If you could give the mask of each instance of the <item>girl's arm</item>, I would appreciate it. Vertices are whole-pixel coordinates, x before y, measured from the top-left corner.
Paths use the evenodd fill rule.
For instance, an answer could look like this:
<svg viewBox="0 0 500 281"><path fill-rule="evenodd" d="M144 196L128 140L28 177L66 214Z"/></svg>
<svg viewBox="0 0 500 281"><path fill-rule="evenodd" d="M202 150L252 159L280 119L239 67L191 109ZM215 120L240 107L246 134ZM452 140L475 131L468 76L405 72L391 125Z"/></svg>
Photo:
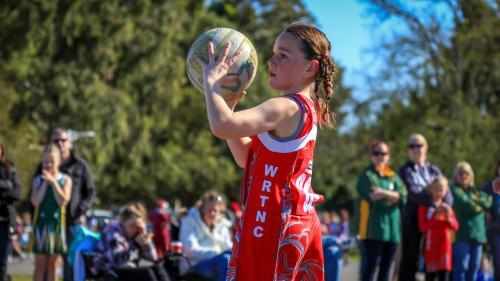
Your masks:
<svg viewBox="0 0 500 281"><path fill-rule="evenodd" d="M247 137L242 137L244 138L238 138L228 139L226 140L232 154L238 166L242 168L245 168L248 152L251 142L251 138Z"/></svg>
<svg viewBox="0 0 500 281"><path fill-rule="evenodd" d="M235 161L239 167L244 168L246 164L247 157L249 148L251 143L251 138L247 137L227 139L226 140L229 148L232 154ZM229 108L234 112L234 110L239 101L247 94L244 90L242 93L235 97L226 101Z"/></svg>
<svg viewBox="0 0 500 281"><path fill-rule="evenodd" d="M60 186L57 180L52 180L54 181L50 183L54 192L54 195L56 200L60 207L61 206L65 205L69 202L71 194L72 188L72 181L70 177L68 176L64 176L65 178L63 187Z"/></svg>
<svg viewBox="0 0 500 281"><path fill-rule="evenodd" d="M43 198L45 194L47 189L47 185L48 185L46 181L40 181L39 183L38 177L35 177L32 184L32 192L30 198L32 204L36 207L38 207Z"/></svg>
<svg viewBox="0 0 500 281"><path fill-rule="evenodd" d="M215 136L226 139L233 138L240 138L255 135L259 133L276 129L282 129L293 134L300 121L300 110L298 105L293 101L287 98L282 97L272 98L256 107L238 112L233 112L227 104L221 94L221 82L228 80L227 73L230 66L234 63L238 56L237 54L230 59L227 55L231 44L226 45L220 58L217 62L214 57L214 46L210 41L208 49L209 62L205 63L199 58L196 59L204 69L204 87L208 118L211 130ZM289 124L290 118L296 119L296 124ZM286 128L287 125L292 128Z"/></svg>

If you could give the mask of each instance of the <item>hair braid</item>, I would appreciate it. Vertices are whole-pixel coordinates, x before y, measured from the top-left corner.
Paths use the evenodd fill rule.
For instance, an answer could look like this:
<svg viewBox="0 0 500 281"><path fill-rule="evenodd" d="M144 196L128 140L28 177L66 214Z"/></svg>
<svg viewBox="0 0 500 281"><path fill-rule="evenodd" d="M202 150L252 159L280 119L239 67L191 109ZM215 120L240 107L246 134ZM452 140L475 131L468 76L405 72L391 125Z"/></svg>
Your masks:
<svg viewBox="0 0 500 281"><path fill-rule="evenodd" d="M325 125L332 128L334 121L333 113L328 109L328 104L333 94L334 85L333 81L333 77L336 71L336 67L333 59L331 56L331 45L328 39L324 33L315 27L302 23L298 22L291 24L285 28L285 32L288 32L296 37L302 43L302 50L308 60L317 60L319 64L318 72L317 72L314 83L314 95L311 97L314 101L317 113L318 121L319 125ZM319 92L323 92L322 96Z"/></svg>

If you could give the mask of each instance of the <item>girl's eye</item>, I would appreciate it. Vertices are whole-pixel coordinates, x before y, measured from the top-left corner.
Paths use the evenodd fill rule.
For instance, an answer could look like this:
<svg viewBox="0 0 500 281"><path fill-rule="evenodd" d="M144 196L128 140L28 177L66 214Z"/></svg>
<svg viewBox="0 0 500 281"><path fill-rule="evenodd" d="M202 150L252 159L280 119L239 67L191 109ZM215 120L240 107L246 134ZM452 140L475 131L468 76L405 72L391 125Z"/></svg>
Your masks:
<svg viewBox="0 0 500 281"><path fill-rule="evenodd" d="M283 58L287 58L287 55L283 54L280 54L280 57Z"/></svg>

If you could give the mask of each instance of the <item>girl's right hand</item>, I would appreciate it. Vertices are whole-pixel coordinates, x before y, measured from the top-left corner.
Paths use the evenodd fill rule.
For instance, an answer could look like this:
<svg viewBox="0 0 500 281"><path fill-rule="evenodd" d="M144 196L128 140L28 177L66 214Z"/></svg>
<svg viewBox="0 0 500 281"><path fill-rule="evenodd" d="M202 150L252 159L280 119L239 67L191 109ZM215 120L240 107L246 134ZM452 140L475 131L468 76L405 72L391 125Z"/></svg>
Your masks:
<svg viewBox="0 0 500 281"><path fill-rule="evenodd" d="M42 170L42 176L41 174L42 179L48 183L52 183L51 184L55 182L55 180L51 173L47 170Z"/></svg>
<svg viewBox="0 0 500 281"><path fill-rule="evenodd" d="M212 86L218 83L222 84L224 82L233 80L238 78L236 77L228 77L227 74L230 67L235 63L238 58L240 54L238 53L231 57L227 56L231 47L231 43L229 42L226 44L218 61L215 56L214 46L212 42L208 42L208 62L204 62L201 57L195 57L196 61L203 67L204 78L204 82L209 85Z"/></svg>

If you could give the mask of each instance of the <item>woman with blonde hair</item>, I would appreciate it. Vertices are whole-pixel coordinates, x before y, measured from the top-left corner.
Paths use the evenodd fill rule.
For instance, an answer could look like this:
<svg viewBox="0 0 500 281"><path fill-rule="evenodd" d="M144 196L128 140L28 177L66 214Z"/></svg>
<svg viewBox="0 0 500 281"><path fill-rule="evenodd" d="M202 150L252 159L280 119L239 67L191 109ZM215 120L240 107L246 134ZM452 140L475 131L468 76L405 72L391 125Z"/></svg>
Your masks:
<svg viewBox="0 0 500 281"><path fill-rule="evenodd" d="M476 280L480 265L482 253L482 244L486 243L485 210L491 206L491 197L474 186L474 173L470 164L464 161L457 163L453 176L451 189L454 199L454 203L453 207L460 227L456 233L455 242L453 246L453 280Z"/></svg>
<svg viewBox="0 0 500 281"><path fill-rule="evenodd" d="M181 260L180 269L182 275L189 271L215 280L226 280L226 273L230 256L230 251L233 243L230 229L232 224L222 215L226 203L223 196L218 191L208 191L201 197L196 206L189 210L188 215L182 220L180 232L180 239L183 244L186 256L191 266L191 269L187 261Z"/></svg>

